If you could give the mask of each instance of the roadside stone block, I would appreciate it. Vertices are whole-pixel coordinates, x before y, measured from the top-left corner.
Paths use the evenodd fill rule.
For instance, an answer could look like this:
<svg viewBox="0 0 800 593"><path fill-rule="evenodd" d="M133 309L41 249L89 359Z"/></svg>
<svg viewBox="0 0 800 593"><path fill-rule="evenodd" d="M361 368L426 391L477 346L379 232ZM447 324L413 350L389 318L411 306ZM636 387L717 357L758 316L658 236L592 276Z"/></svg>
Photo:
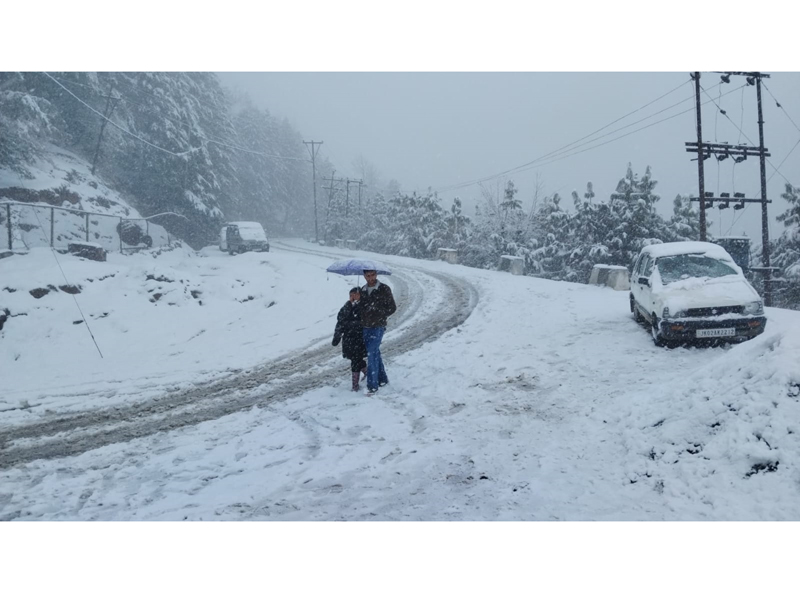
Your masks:
<svg viewBox="0 0 800 593"><path fill-rule="evenodd" d="M615 290L630 290L629 272L626 266L617 266L601 264L595 264L591 273L589 284L601 285L610 287Z"/></svg>
<svg viewBox="0 0 800 593"><path fill-rule="evenodd" d="M106 261L106 252L104 248L98 244L85 242L70 242L68 245L68 253L76 256L81 257L95 261Z"/></svg>

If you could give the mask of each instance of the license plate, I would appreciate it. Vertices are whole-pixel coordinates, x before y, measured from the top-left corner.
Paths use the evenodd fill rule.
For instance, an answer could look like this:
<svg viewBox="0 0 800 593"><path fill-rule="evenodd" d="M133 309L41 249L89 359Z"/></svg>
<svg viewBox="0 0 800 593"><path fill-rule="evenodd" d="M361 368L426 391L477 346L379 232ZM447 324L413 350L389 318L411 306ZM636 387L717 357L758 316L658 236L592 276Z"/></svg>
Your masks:
<svg viewBox="0 0 800 593"><path fill-rule="evenodd" d="M736 336L736 328L719 328L717 329L704 329L696 330L696 337L699 338L724 337Z"/></svg>

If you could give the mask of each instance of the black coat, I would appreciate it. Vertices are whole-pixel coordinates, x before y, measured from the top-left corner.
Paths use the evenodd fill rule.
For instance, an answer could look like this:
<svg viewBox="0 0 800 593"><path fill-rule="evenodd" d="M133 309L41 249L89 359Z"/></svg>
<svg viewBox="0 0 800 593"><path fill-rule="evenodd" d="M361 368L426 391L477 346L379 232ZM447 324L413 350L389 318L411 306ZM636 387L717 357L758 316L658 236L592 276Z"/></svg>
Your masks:
<svg viewBox="0 0 800 593"><path fill-rule="evenodd" d="M361 359L366 358L367 354L363 339L363 332L360 317L361 309L358 303L352 304L348 300L340 310L337 317L337 322L334 333L332 344L335 347L341 340L342 344L342 357L348 359Z"/></svg>
<svg viewBox="0 0 800 593"><path fill-rule="evenodd" d="M362 308L362 314L361 319L363 327L369 328L386 327L387 323L387 318L396 311L396 306L391 288L387 285L379 282L377 288L373 290L371 294L368 290L368 286L364 285L360 290L360 305Z"/></svg>

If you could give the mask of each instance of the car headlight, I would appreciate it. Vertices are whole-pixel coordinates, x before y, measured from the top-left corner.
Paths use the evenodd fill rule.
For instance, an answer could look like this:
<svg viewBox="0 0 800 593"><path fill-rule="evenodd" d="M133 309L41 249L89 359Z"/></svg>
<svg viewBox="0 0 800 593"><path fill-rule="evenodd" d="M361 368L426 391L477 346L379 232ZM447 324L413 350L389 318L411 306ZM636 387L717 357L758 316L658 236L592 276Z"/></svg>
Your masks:
<svg viewBox="0 0 800 593"><path fill-rule="evenodd" d="M676 310L673 314L668 307L664 307L662 314L662 318L666 320L667 319L674 319L687 317L687 311L683 309Z"/></svg>
<svg viewBox="0 0 800 593"><path fill-rule="evenodd" d="M751 315L759 315L764 314L763 301L760 300L748 303L744 306L744 314Z"/></svg>

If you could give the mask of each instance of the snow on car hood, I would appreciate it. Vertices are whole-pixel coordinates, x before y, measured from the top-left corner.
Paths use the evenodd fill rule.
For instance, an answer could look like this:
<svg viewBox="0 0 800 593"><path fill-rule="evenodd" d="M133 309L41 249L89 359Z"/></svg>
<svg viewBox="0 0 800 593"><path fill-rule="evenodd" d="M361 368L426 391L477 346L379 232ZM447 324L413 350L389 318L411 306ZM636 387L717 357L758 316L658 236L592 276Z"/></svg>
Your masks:
<svg viewBox="0 0 800 593"><path fill-rule="evenodd" d="M653 288L653 296L661 307L667 306L672 312L693 308L699 308L719 306L736 306L760 300L759 295L743 276L731 275L715 278L689 278Z"/></svg>

